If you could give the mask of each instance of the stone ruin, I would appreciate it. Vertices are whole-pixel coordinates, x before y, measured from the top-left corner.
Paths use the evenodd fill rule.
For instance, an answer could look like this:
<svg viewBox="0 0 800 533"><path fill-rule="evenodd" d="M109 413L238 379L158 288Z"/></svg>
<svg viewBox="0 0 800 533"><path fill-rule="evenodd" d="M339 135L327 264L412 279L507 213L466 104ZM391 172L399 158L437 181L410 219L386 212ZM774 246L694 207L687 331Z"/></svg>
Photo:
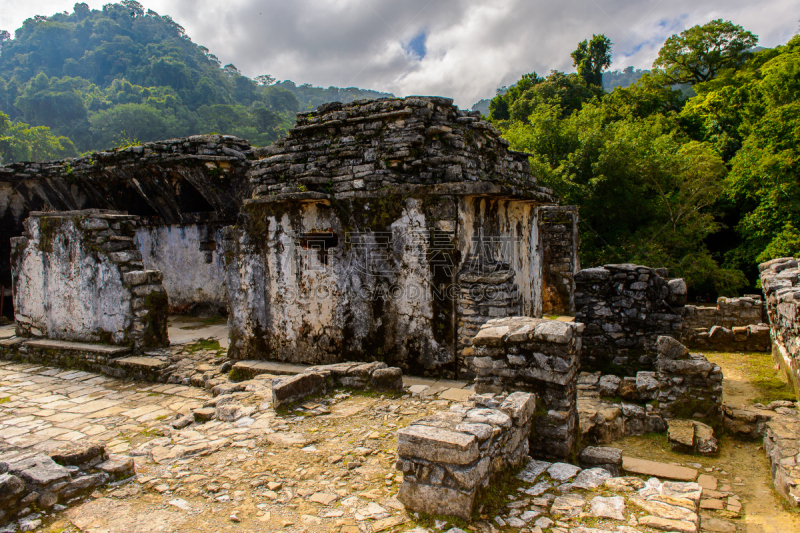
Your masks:
<svg viewBox="0 0 800 533"><path fill-rule="evenodd" d="M141 254L133 244L138 217L112 212L89 210L51 213L32 212L25 224L25 236L12 239L11 265L14 282L14 302L18 337L44 337L51 340L103 343L113 345L131 345L136 352L168 345L167 324L168 302L161 271L144 270Z"/></svg>
<svg viewBox="0 0 800 533"><path fill-rule="evenodd" d="M1 357L80 368L122 378L180 382L207 388L218 398L174 423L175 430L203 420L236 421L254 409L235 400L249 388L269 389L273 408L282 408L341 387L381 391L401 391L404 373L474 381L476 395L447 411L427 416L398 431L398 469L404 473L399 498L408 509L471 518L476 494L508 467L523 465L527 457L579 463L588 469L530 461L520 475L530 482L547 470L550 479L595 488L624 469L620 451L586 444L605 444L623 436L670 429L672 445L705 453L704 426L686 418L699 418L743 434L764 436L779 491L791 499L797 494L796 465L786 461L794 449L785 437L797 425L791 414L765 415L721 406L721 369L682 345L761 349L766 332L756 298L721 299L714 311L686 305L687 285L662 269L626 264L580 270L577 208L557 205L550 191L537 184L524 154L512 151L491 125L442 98L413 97L328 105L298 116L297 127L270 148L252 149L247 142L227 136L202 136L158 142L61 162L0 167L0 219L11 248L1 243L0 283L13 286L17 338L0 341ZM166 329L168 312L227 313L232 363L185 378L179 359L157 349L169 345ZM797 279L797 261L785 258L761 266L775 355L794 376L798 375L791 290ZM658 492L690 492L685 527L697 527L695 486L636 486L646 499ZM258 380L272 370L269 361L314 365L291 377ZM569 515L584 505L567 495L552 502L553 514ZM71 477L108 480L97 458ZM20 484L5 478L16 505L26 497ZM231 369L245 383L232 385L222 374ZM548 320L541 316L575 314L574 321Z"/></svg>
<svg viewBox="0 0 800 533"><path fill-rule="evenodd" d="M767 352L771 350L771 343L764 302L761 295L749 295L739 298L719 298L715 307L685 305L683 315L682 342L692 349L707 349L721 351Z"/></svg>

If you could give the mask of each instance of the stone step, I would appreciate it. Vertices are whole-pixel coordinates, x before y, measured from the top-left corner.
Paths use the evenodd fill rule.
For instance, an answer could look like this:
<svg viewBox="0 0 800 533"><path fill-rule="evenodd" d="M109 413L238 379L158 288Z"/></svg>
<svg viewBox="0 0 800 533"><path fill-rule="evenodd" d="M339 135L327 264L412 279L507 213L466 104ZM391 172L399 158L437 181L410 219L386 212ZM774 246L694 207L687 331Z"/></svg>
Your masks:
<svg viewBox="0 0 800 533"><path fill-rule="evenodd" d="M130 347L124 346L116 346L101 344L55 340L43 339L27 340L24 345L35 348L59 350L66 350L100 354L112 357L118 357L126 354L130 352Z"/></svg>
<svg viewBox="0 0 800 533"><path fill-rule="evenodd" d="M656 477L660 479L668 479L682 481L694 481L698 476L698 472L696 469L669 464L623 456L623 470L629 473Z"/></svg>
<svg viewBox="0 0 800 533"><path fill-rule="evenodd" d="M246 372L254 376L262 374L285 375L293 375L302 373L311 367L304 365L291 364L273 361L243 360L235 363L232 369Z"/></svg>
<svg viewBox="0 0 800 533"><path fill-rule="evenodd" d="M161 370L169 366L170 363L154 357L144 357L133 356L116 359L114 362L120 366L143 370L154 371Z"/></svg>
<svg viewBox="0 0 800 533"><path fill-rule="evenodd" d="M16 346L23 343L26 339L22 337L12 337L10 338L0 339L0 347L6 347L8 348Z"/></svg>

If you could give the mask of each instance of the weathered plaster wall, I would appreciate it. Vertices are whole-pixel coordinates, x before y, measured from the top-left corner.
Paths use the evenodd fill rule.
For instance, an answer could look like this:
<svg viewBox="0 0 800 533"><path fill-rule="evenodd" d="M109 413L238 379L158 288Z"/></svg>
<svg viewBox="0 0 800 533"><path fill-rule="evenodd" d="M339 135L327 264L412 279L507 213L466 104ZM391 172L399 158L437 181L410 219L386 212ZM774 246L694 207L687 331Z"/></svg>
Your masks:
<svg viewBox="0 0 800 533"><path fill-rule="evenodd" d="M169 296L170 312L201 314L226 313L227 301L224 283L224 259L221 253L222 229L215 224L186 224L178 225L141 226L137 228L135 239L137 247L141 252L145 269L158 270L164 273L164 285Z"/></svg>
<svg viewBox="0 0 800 533"><path fill-rule="evenodd" d="M168 343L166 332L166 294L161 283L161 272L142 271L141 254L134 248L133 239L137 217L108 212L77 211L54 214L35 212L25 222L25 236L12 239L12 266L14 297L18 335L43 337L59 340L108 343L143 348Z"/></svg>
<svg viewBox="0 0 800 533"><path fill-rule="evenodd" d="M343 224L335 209L326 202L306 202L289 207L266 204L250 204L243 225L232 230L224 248L228 264L226 283L230 301L231 355L236 358L267 358L318 364L325 364L349 359L366 360L377 359L406 368L455 370L452 344L443 341L452 337L452 318L446 314L434 320L435 295L432 290L435 275L428 261L431 250L429 235L432 228L423 212L422 199L406 198L398 218L383 232L353 229ZM313 241L304 241L304 235L331 232L337 236L338 243L324 251ZM379 209L380 200L361 207Z"/></svg>

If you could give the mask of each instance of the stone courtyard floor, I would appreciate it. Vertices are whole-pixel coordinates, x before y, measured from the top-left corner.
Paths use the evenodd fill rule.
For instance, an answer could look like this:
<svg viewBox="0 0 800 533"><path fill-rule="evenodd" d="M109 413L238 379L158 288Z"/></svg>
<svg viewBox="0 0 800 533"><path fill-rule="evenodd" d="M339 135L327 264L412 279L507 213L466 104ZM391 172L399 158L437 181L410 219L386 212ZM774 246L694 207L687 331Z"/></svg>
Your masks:
<svg viewBox="0 0 800 533"><path fill-rule="evenodd" d="M396 430L427 414L447 408L470 395L461 384L408 379L413 395L339 392L304 403L295 410L274 412L271 403L268 374L217 395L192 386L122 381L95 374L0 361L0 452L20 449L45 452L68 441L102 441L111 452L134 456L137 474L130 481L101 488L63 511L28 517L29 530L65 533L70 532L113 533L247 531L333 531L344 533L379 531L445 531L457 525L466 531L549 531L554 533L653 532L654 520L683 519L684 526L696 511L703 519L703 531L734 531L760 533L800 531L800 514L785 507L772 489L768 463L759 444L724 439L719 458L701 458L673 453L663 437L629 437L610 445L623 449L626 455L695 469L706 489L698 512L691 497L668 496L667 486L646 479L607 482L590 471L530 463L528 481L507 477L481 496L477 518L472 524L408 513L395 497L403 477L395 468ZM222 405L223 398L234 398L244 409L233 421L214 420L174 430L171 421L204 405Z"/></svg>

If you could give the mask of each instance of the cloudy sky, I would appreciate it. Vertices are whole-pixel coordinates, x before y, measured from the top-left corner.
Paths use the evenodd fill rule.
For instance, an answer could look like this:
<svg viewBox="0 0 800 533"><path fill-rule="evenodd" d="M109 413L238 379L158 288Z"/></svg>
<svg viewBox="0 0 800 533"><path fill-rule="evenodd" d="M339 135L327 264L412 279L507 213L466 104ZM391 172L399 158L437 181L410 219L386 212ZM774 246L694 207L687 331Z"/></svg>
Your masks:
<svg viewBox="0 0 800 533"><path fill-rule="evenodd" d="M574 71L569 54L579 42L595 33L603 33L614 42L612 70L626 67L649 68L666 38L687 28L719 18L733 21L758 35L762 46L772 47L784 43L797 32L800 7L795 0L347 0L140 0L141 4L179 22L195 42L209 48L224 64L233 63L246 75L271 74L277 78L323 86L358 87L391 92L399 96L414 94L451 96L464 108L480 99L493 96L497 87L514 83L523 73L535 71L544 75L552 69ZM28 17L72 10L75 0L1 0L0 28L12 32ZM99 9L106 1L85 0L93 8Z"/></svg>

